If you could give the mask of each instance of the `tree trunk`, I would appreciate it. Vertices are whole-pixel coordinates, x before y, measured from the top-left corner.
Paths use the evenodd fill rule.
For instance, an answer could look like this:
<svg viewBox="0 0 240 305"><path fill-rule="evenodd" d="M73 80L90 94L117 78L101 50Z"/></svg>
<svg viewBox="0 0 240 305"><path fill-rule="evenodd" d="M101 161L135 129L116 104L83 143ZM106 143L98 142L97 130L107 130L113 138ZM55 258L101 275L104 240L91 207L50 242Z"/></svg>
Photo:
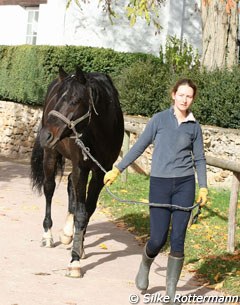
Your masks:
<svg viewBox="0 0 240 305"><path fill-rule="evenodd" d="M202 39L203 43L202 66L206 67L209 70L226 67L230 68L237 64L237 45L238 23L238 9L237 4L238 3L234 2L234 6L227 10L226 1L214 0L210 1L202 1L202 17L203 35Z"/></svg>

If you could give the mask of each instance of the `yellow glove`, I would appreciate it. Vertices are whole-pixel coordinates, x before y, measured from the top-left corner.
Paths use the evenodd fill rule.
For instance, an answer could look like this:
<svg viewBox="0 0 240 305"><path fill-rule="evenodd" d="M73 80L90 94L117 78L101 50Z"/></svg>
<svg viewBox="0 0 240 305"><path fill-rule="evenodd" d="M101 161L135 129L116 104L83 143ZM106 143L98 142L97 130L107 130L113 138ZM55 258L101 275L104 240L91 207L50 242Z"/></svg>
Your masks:
<svg viewBox="0 0 240 305"><path fill-rule="evenodd" d="M201 208L203 206L207 203L208 197L208 189L206 188L200 188L199 190L197 202L201 202L200 203Z"/></svg>
<svg viewBox="0 0 240 305"><path fill-rule="evenodd" d="M117 178L120 174L121 173L118 168L114 167L113 166L112 170L109 171L105 174L104 179L104 184L108 186L110 186Z"/></svg>

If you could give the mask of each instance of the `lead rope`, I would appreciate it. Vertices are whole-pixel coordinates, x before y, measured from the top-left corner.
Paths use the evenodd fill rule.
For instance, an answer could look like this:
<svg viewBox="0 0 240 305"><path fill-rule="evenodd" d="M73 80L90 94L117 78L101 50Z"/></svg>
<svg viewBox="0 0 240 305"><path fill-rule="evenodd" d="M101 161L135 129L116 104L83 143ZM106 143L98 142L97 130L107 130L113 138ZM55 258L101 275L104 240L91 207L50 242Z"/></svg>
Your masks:
<svg viewBox="0 0 240 305"><path fill-rule="evenodd" d="M89 110L86 114L74 121L71 121L66 117L59 112L54 110L53 110L49 112L49 114L57 117L63 121L68 127L70 129L74 132L75 136L75 143L81 148L84 160L86 160L87 156L106 174L107 172L99 162L94 158L90 152L90 149L84 145L84 143L79 139L82 135L77 132L75 126L80 122L88 117L90 117L90 112ZM191 211L198 206L200 210L200 202L199 202L197 203L191 207L183 207L178 205L174 205L158 203L148 203L149 206L167 208L185 211ZM111 192L109 188L105 184L105 187L108 193L115 199L120 202L124 203L133 204L146 205L146 203L140 201L136 201L126 200L120 198ZM94 106L94 110L97 115L98 115L95 108Z"/></svg>
<svg viewBox="0 0 240 305"><path fill-rule="evenodd" d="M107 172L99 162L94 158L90 152L89 148L85 146L83 142L78 137L75 138L75 143L80 147L84 155L86 154L102 171L106 174ZM177 210L187 211L191 211L197 207L201 206L200 205L200 202L197 203L191 207L184 207L176 205L165 204L155 203L148 203L149 206L167 208L169 208ZM105 185L105 187L107 191L112 197L118 201L123 203L134 204L145 205L146 207L146 203L139 201L125 200L120 198L111 192L108 186Z"/></svg>

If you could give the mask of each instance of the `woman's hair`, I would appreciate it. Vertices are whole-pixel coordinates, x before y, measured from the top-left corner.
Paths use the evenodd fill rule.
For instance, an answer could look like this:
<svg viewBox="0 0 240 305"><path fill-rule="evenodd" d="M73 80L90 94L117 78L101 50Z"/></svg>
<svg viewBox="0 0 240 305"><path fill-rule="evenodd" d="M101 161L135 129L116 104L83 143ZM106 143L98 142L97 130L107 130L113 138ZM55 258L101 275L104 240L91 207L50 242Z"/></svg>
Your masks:
<svg viewBox="0 0 240 305"><path fill-rule="evenodd" d="M178 80L172 88L171 93L176 93L179 87L179 86L186 85L187 85L193 89L193 99L196 95L197 91L197 87L193 81L190 79L185 78Z"/></svg>

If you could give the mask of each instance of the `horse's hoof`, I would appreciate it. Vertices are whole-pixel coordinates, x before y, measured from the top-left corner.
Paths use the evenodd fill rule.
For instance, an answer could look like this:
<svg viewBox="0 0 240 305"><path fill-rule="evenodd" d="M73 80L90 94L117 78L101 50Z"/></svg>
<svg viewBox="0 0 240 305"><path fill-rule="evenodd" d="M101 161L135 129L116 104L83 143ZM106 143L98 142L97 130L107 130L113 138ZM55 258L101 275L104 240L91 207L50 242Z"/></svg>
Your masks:
<svg viewBox="0 0 240 305"><path fill-rule="evenodd" d="M41 245L41 247L49 248L53 248L54 247L54 243L53 238L42 238Z"/></svg>
<svg viewBox="0 0 240 305"><path fill-rule="evenodd" d="M71 236L66 235L63 230L60 232L59 238L61 243L65 245L69 245L72 241L73 237Z"/></svg>
<svg viewBox="0 0 240 305"><path fill-rule="evenodd" d="M80 265L80 262L78 261L72 261L74 262L70 263L67 269L66 275L67 277L76 278L81 278L82 276Z"/></svg>

